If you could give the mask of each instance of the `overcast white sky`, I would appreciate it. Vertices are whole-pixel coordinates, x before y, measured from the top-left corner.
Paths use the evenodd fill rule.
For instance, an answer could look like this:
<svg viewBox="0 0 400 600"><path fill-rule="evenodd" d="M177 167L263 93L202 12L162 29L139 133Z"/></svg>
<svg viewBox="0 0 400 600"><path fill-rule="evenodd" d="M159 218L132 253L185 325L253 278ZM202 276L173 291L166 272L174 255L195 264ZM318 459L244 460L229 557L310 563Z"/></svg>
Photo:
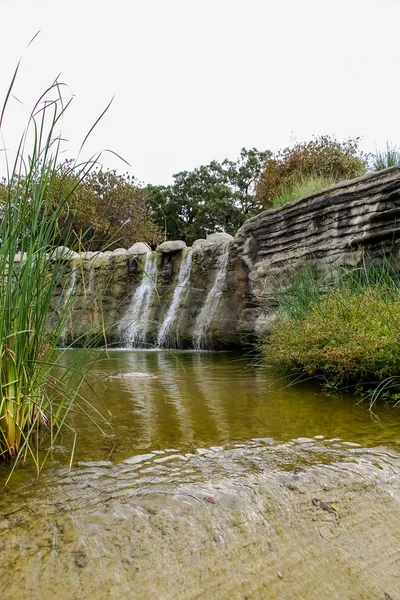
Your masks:
<svg viewBox="0 0 400 600"><path fill-rule="evenodd" d="M23 60L15 91L16 96L28 107L59 72L75 97L64 126L64 134L69 140L66 156L73 156L88 129L114 95L116 99L91 138L88 150L110 148L122 155L132 166L129 171L144 182L169 183L172 174L217 159L236 158L242 146L276 150L295 140L307 140L314 134L333 134L340 138L362 136L364 149L372 150L388 141L400 145L399 93L400 89L400 55L399 48L400 0L108 0L0 0L0 98L3 99L17 61L22 56ZM26 111L14 101L7 115L4 132L7 147L14 146ZM124 173L126 166L111 155L103 155L103 164ZM27 43L40 28L41 34L27 50Z"/></svg>

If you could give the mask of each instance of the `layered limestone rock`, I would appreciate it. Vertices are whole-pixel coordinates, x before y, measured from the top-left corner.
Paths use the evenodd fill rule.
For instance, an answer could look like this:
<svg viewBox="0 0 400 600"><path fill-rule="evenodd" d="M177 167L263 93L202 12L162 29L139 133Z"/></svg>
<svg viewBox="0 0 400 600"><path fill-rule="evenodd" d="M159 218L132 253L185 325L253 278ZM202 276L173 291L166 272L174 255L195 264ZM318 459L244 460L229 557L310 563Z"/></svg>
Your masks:
<svg viewBox="0 0 400 600"><path fill-rule="evenodd" d="M69 254L68 249L60 249L60 258L65 261L65 277L53 300L52 322L69 295L74 298L65 333L65 340L79 342L91 338L95 344L106 330L107 343L129 345L129 327L135 344L140 337L140 345L158 345L177 347L233 347L249 345L266 332L275 315L278 294L283 292L294 270L308 265L329 276L334 276L336 270L358 265L366 257L378 262L384 255L397 256L400 239L400 228L397 224L400 214L400 168L396 167L333 186L279 209L266 211L246 221L235 237L219 233L209 235L206 240L197 240L189 250L183 241L163 242L153 254L145 243L136 243L128 250L122 249L101 253Z"/></svg>
<svg viewBox="0 0 400 600"><path fill-rule="evenodd" d="M400 239L400 167L395 167L381 172L369 174L359 178L338 184L276 210L266 211L246 221L235 237L235 251L242 264L243 274L237 281L237 294L241 296L240 307L236 325L241 341L264 334L274 317L277 292L282 293L294 270L308 265L332 278L339 269L359 266L364 260L381 261L384 257L397 258Z"/></svg>

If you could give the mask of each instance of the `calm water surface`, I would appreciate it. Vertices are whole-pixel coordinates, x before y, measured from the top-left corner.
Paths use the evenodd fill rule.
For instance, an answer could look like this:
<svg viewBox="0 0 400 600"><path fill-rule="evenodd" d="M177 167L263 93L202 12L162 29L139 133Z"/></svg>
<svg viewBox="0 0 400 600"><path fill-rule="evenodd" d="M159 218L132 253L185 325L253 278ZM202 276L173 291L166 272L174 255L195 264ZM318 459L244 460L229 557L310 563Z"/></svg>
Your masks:
<svg viewBox="0 0 400 600"><path fill-rule="evenodd" d="M108 354L98 352L92 375L93 390L84 394L110 416L110 426L103 427L104 435L82 415L75 413L70 424L78 433L73 470L68 470L72 435L66 432L58 441L39 481L30 465L18 468L9 487L0 493L0 584L3 598L73 599L144 598L382 598L400 589L400 421L398 411L383 404L372 413L353 396L329 395L310 383L287 388L274 372L255 366L249 359L233 353L142 351L113 351Z"/></svg>
<svg viewBox="0 0 400 600"><path fill-rule="evenodd" d="M215 445L230 445L262 437L284 442L299 438L322 436L326 438L336 438L366 446L387 445L396 449L400 447L400 422L397 411L387 405L377 407L372 415L366 403L360 404L357 396L326 394L317 385L303 384L290 387L274 372L254 365L251 360L232 353L143 351L112 351L107 355L99 354L93 369L94 387L99 398L111 414L110 427L103 430L113 437L113 444L105 444L104 439L85 417L75 416L71 423L79 433L75 460L103 460L110 456L113 461L120 461L145 451L176 448L182 451ZM96 399L86 394L95 404ZM109 446L113 448L111 456Z"/></svg>

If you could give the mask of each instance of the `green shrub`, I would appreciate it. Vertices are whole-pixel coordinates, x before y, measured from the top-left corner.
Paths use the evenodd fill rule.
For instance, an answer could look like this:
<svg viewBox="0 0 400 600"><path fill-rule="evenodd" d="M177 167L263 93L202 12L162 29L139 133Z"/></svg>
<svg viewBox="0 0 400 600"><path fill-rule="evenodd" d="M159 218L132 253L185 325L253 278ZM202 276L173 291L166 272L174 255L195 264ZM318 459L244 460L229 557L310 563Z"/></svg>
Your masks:
<svg viewBox="0 0 400 600"><path fill-rule="evenodd" d="M272 199L272 208L278 208L286 204L297 200L303 197L319 191L325 188L329 187L335 183L334 179L326 177L312 177L302 178L291 185L282 190Z"/></svg>
<svg viewBox="0 0 400 600"><path fill-rule="evenodd" d="M300 142L284 149L266 159L264 169L258 182L256 197L259 203L265 208L271 208L274 200L284 189L289 189L299 181L311 178L327 178L335 183L345 179L351 179L366 172L367 158L359 149L359 138L346 140L340 143L335 137L325 135L314 138L307 142Z"/></svg>
<svg viewBox="0 0 400 600"><path fill-rule="evenodd" d="M366 383L372 381L378 382L400 373L400 296L392 286L382 285L374 285L355 292L341 287L323 296L320 301L311 308L307 315L299 319L279 317L271 334L262 346L263 355L267 363L280 366L292 372L303 372L313 376L324 375L329 381L338 384Z"/></svg>
<svg viewBox="0 0 400 600"><path fill-rule="evenodd" d="M127 174L119 175L114 171L95 168L85 177L84 181L80 181L79 174L74 171L72 161L67 160L59 166L52 173L46 189L46 200L56 209L61 201L63 208L58 214L57 225L59 229L59 245L64 244L65 237L72 229L77 239L81 238L86 250L112 249L116 247L130 247L134 242L141 241L157 245L163 238L162 233L152 220L149 194L148 190L141 187L135 179ZM63 202L68 196L68 203Z"/></svg>

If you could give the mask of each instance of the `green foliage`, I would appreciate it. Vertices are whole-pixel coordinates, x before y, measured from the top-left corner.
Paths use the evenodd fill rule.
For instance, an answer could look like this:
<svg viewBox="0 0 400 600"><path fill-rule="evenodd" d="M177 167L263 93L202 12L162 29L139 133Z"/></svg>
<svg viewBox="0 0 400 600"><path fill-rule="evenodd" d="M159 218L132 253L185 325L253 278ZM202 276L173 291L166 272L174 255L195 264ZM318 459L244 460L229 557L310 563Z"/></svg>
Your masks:
<svg viewBox="0 0 400 600"><path fill-rule="evenodd" d="M294 270L289 276L289 280L286 286L281 285L277 292L279 307L279 312L285 317L289 319L297 319L305 317L309 313L312 308L320 302L321 295L323 288L323 284L319 275L310 267L303 268Z"/></svg>
<svg viewBox="0 0 400 600"><path fill-rule="evenodd" d="M373 387L372 402L376 401L377 397L390 389L391 395L400 392L400 291L400 279L396 267L388 260L384 259L379 267L365 265L358 269L344 271L327 283L311 270L301 270L294 274L289 287L280 294L279 314L272 332L262 344L262 352L266 362L280 367L294 374L305 373L310 376L323 377L327 385L334 387L345 385Z"/></svg>
<svg viewBox="0 0 400 600"><path fill-rule="evenodd" d="M325 135L315 138L308 142L302 142L286 148L266 160L265 165L257 190L257 197L260 204L265 208L271 208L273 204L273 199L279 195L283 190L292 187L305 179L314 178L328 179L334 182L352 178L365 173L367 160L359 150L359 139L349 139L342 142L337 141L336 138Z"/></svg>
<svg viewBox="0 0 400 600"><path fill-rule="evenodd" d="M395 166L400 164L400 150L396 146L392 146L387 142L385 150L380 150L373 154L372 154L370 162L371 162L371 169L374 171L379 171L390 167Z"/></svg>
<svg viewBox="0 0 400 600"><path fill-rule="evenodd" d="M250 216L259 212L262 208L258 201L256 194L257 187L266 162L273 154L269 151L260 151L255 148L250 149L242 148L239 158L235 161L231 161L226 158L222 163L222 170L229 186L232 192L232 196L235 204L246 217Z"/></svg>
<svg viewBox="0 0 400 600"><path fill-rule="evenodd" d="M207 165L200 166L192 171L184 171L174 175L174 183L170 186L148 186L155 221L159 227L164 230L167 239L182 239L190 245L197 239L217 231L224 231L233 235L247 218L262 209L255 196L256 187L266 159L271 153L254 149L247 150L243 148L237 161L225 160L221 163L214 161Z"/></svg>
<svg viewBox="0 0 400 600"><path fill-rule="evenodd" d="M290 368L294 371L303 371L311 375L326 375L338 384L349 382L364 382L372 380L381 380L400 371L400 298L393 300L385 299L385 290L372 288L360 294L332 293L326 296L303 319L279 319L276 327L264 347L264 355L267 362Z"/></svg>
<svg viewBox="0 0 400 600"><path fill-rule="evenodd" d="M303 197L314 193L329 187L335 183L335 181L326 177L310 177L308 178L303 178L286 188L283 188L272 200L272 208L278 208L286 204L297 200Z"/></svg>
<svg viewBox="0 0 400 600"><path fill-rule="evenodd" d="M93 169L82 183L74 170L72 161L66 161L53 172L46 190L46 195L51 205L56 208L62 198L68 198L58 216L59 244L63 246L65 236L70 229L74 232L76 239L80 239L87 250L97 250L101 248L130 247L135 241L143 241L153 245L162 239L161 231L152 220L150 202L148 190L138 186L136 180L128 175L118 175L116 171Z"/></svg>
<svg viewBox="0 0 400 600"><path fill-rule="evenodd" d="M20 149L13 164L9 164L10 176L1 188L0 255L0 457L15 459L14 468L18 461L30 455L39 470L42 464L39 449L45 425L50 436L50 447L55 443L72 410L88 411L84 399L79 406L80 392L85 380L85 373L79 370L79 365L68 361L59 376L55 377L53 368L59 356L57 348L69 309L68 302L63 298L58 326L50 331L46 324L55 287L64 283L64 260L55 258L59 242L58 221L66 207L70 195L62 194L55 205L49 202L47 192L55 174L61 139L58 133L58 125L69 104L61 96L62 86L56 81L34 107L27 126L21 138ZM90 162L74 170L74 179L78 185L92 167ZM11 84L0 118L0 131L12 88ZM34 140L27 156L23 153L28 140ZM66 230L66 243L70 244L70 236Z"/></svg>

